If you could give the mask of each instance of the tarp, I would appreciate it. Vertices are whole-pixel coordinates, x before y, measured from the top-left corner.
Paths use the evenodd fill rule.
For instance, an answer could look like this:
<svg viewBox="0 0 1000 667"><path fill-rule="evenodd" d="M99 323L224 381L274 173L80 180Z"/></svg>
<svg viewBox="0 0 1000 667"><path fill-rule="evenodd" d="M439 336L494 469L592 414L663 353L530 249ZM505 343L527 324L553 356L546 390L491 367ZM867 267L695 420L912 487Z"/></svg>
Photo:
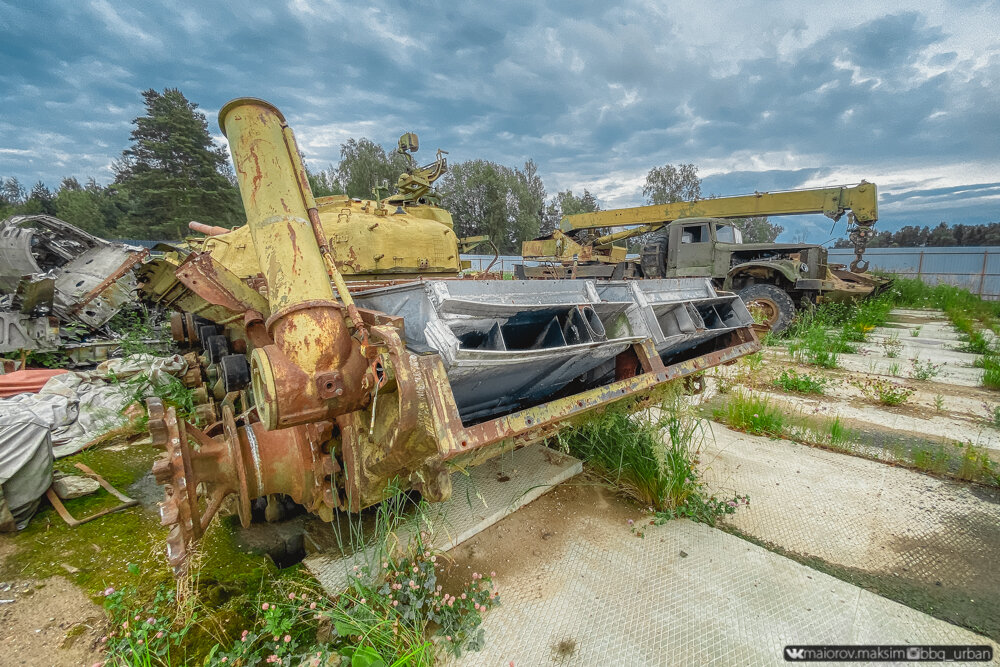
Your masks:
<svg viewBox="0 0 1000 667"><path fill-rule="evenodd" d="M48 424L37 420L0 425L0 531L10 531L24 528L37 509L41 497L52 482L53 453Z"/></svg>
<svg viewBox="0 0 1000 667"><path fill-rule="evenodd" d="M69 372L64 369L24 369L5 374L0 374L0 399L23 393L34 393L39 391L51 377Z"/></svg>
<svg viewBox="0 0 1000 667"><path fill-rule="evenodd" d="M99 366L97 372L69 372L53 377L35 394L24 394L0 400L0 426L30 422L49 424L55 457L59 458L74 453L96 437L127 423L128 417L124 413L126 407L137 398L135 391L143 388L132 384L106 382L104 378L113 376L120 380L143 372L159 383L169 373L182 373L186 368L186 362L178 355L167 357L155 357L151 355L138 355L125 359L110 360Z"/></svg>
<svg viewBox="0 0 1000 667"><path fill-rule="evenodd" d="M53 460L76 452L93 439L128 422L125 408L152 388L142 377L139 382L121 381L142 374L156 384L163 382L169 374L185 372L187 363L178 355L167 357L137 355L124 359L110 360L100 365L95 373L67 372L51 377L37 393L24 393L0 400L0 530L22 529L37 508L40 498L51 484ZM105 378L113 378L117 382L108 382Z"/></svg>

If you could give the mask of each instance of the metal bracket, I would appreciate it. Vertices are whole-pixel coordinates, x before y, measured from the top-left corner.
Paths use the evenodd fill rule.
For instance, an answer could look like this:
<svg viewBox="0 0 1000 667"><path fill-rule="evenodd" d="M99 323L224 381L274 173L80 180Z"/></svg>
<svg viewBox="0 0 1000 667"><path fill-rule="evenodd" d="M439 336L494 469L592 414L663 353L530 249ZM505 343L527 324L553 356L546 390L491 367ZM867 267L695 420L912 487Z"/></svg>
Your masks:
<svg viewBox="0 0 1000 667"><path fill-rule="evenodd" d="M46 496L62 519L72 528L106 515L137 505L138 501L119 492L102 477L87 466L81 463L76 463L75 467L82 471L84 475L96 480L107 491L122 501L119 505L98 512L82 519L76 519L70 514L61 500L51 487L46 492Z"/></svg>

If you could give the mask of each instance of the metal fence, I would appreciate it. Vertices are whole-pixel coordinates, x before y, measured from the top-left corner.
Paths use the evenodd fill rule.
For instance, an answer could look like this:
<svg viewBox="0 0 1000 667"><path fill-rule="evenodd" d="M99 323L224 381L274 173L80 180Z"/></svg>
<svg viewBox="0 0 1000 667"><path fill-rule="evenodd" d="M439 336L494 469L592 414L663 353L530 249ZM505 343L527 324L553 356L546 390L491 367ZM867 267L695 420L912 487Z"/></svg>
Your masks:
<svg viewBox="0 0 1000 667"><path fill-rule="evenodd" d="M868 248L864 257L873 269L907 277L918 278L929 284L945 283L965 288L987 300L1000 300L1000 247L935 247L931 248ZM467 254L460 257L470 262L472 271L485 271L493 262L492 272L513 273L515 264L538 266L540 262L523 259L519 256L502 255L496 258L492 255ZM829 259L830 263L850 264L854 258L853 249L829 249ZM124 242L149 248L155 245L157 241L144 241L128 240Z"/></svg>
<svg viewBox="0 0 1000 667"><path fill-rule="evenodd" d="M1000 247L935 247L931 248L871 248L865 251L864 259L870 261L870 268L901 276L920 279L929 285L944 283L967 289L985 299L1000 300ZM830 249L828 262L848 264L854 259L853 249Z"/></svg>

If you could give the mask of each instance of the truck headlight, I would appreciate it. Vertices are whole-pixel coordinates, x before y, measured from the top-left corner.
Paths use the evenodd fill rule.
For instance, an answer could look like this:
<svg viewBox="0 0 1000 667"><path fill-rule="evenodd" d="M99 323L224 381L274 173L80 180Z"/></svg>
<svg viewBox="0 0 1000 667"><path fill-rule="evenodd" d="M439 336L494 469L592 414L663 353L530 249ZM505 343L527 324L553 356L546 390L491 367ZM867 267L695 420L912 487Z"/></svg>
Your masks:
<svg viewBox="0 0 1000 667"><path fill-rule="evenodd" d="M808 265L807 264L803 262L804 263L800 263L799 270L803 273L807 273L809 269Z"/></svg>

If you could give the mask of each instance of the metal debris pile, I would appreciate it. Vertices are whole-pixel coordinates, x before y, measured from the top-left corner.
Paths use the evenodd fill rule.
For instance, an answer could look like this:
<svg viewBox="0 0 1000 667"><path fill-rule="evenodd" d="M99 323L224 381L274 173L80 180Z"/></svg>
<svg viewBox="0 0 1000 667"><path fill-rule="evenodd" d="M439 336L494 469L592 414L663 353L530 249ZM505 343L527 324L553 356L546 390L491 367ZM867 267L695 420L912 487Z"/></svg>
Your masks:
<svg viewBox="0 0 1000 667"><path fill-rule="evenodd" d="M93 363L107 358L115 340L100 330L120 309L135 302L136 277L133 269L148 257L146 249L100 239L60 219L46 215L19 215L0 222L0 354L24 351L42 352L60 350L66 353L74 364Z"/></svg>

